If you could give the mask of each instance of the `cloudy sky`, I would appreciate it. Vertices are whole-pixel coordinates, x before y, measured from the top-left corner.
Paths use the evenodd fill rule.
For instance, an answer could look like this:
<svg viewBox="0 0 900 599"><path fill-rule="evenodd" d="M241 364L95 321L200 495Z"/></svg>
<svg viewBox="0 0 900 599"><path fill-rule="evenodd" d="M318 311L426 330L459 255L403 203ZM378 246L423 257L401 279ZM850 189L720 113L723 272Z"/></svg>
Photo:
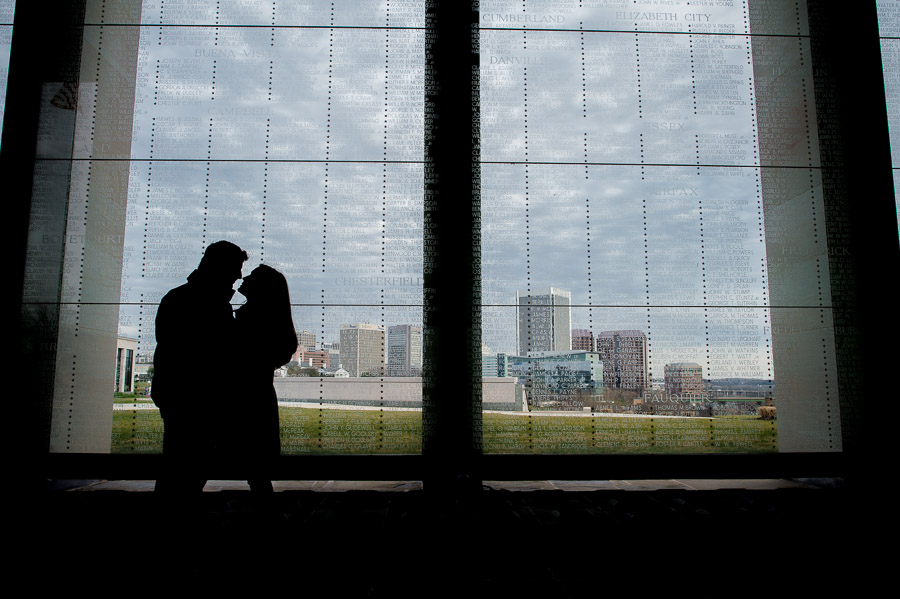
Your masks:
<svg viewBox="0 0 900 599"><path fill-rule="evenodd" d="M715 8L675 2L572 1L482 2L481 72L484 342L494 351L515 353L515 292L554 286L572 291L574 326L594 330L639 329L649 333L654 377L668 361L701 362L706 375L770 378L766 269L759 198L753 80L743 2L718 2ZM341 322L421 323L423 71L424 17L414 2L389 2L326 2L245 2L216 11L215 4L145 2L138 71L122 302L155 302L195 268L205 243L229 238L251 253L245 274L263 260L288 276L297 328L317 332L318 340L335 341ZM153 349L152 312L127 304L121 310L120 333L141 338L141 351Z"/></svg>

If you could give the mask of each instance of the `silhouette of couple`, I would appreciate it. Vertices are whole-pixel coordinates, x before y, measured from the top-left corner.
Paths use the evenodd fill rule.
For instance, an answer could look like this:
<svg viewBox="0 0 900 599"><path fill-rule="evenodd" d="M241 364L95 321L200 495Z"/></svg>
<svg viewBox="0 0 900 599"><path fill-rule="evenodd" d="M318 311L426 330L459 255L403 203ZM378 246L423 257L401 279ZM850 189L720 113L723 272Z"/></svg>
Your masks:
<svg viewBox="0 0 900 599"><path fill-rule="evenodd" d="M248 299L237 311L232 311L233 284L242 277L242 267L249 255L238 246L227 241L218 241L207 248L197 269L188 276L187 283L169 291L160 302L156 319L156 345L151 395L164 420L164 470L156 485L157 492L178 493L202 491L212 465L225 463L231 471L244 472L253 492L272 493L271 468L280 451L278 408L272 371L288 362L298 346L292 317L287 283L282 273L262 264L243 279L238 291Z"/></svg>

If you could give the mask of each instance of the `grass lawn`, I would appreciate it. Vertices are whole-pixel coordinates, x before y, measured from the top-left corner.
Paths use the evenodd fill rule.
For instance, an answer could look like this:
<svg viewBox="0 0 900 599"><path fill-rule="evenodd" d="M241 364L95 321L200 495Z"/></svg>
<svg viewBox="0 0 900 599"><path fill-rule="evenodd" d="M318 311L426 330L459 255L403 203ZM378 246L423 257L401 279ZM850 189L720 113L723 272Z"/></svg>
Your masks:
<svg viewBox="0 0 900 599"><path fill-rule="evenodd" d="M754 416L703 418L652 418L517 415L483 414L484 453L586 454L665 453L777 453L777 427L775 421L763 421ZM281 427L282 454L415 454L421 452L421 412L321 409L280 406L279 410ZM162 421L157 410L114 410L112 442L112 453L156 453L162 450Z"/></svg>
<svg viewBox="0 0 900 599"><path fill-rule="evenodd" d="M485 414L483 424L483 445L485 453L530 453L549 454L570 453L589 454L666 453L755 453L777 452L777 427L774 421L763 421L754 416L703 418L620 417L606 416L527 416L496 414Z"/></svg>
<svg viewBox="0 0 900 599"><path fill-rule="evenodd" d="M157 410L138 409L140 410L114 410L113 415L112 444L112 453L158 453L162 452L163 428L163 422ZM135 403L132 399L127 403Z"/></svg>

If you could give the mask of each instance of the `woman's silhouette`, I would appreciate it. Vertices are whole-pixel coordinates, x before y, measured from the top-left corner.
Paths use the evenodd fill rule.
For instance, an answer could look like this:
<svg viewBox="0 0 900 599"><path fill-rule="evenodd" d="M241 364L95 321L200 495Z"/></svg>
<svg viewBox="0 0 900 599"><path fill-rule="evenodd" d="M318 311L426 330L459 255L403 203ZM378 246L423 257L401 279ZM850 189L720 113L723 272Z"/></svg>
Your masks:
<svg viewBox="0 0 900 599"><path fill-rule="evenodd" d="M232 441L239 459L245 461L249 472L248 481L253 491L272 492L270 468L280 452L280 438L277 399L273 384L273 371L288 362L299 346L292 318L288 286L284 276L270 266L260 265L244 278L238 290L248 301L235 312L235 317L241 373L237 387L236 409L234 414L236 427L233 432Z"/></svg>

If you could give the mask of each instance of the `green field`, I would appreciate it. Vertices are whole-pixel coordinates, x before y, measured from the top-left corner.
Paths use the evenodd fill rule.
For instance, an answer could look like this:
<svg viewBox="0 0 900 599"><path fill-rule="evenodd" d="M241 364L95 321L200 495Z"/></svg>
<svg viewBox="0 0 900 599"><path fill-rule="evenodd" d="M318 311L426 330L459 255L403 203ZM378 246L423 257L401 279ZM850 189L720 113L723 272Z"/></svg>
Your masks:
<svg viewBox="0 0 900 599"><path fill-rule="evenodd" d="M163 423L158 411L142 409L140 410L113 410L112 447L112 453L161 453L162 447ZM126 403L126 401L117 398L115 403ZM135 403L132 399L127 401L127 403Z"/></svg>
<svg viewBox="0 0 900 599"><path fill-rule="evenodd" d="M483 424L483 445L485 453L528 453L549 454L572 453L584 454L685 453L761 453L777 451L777 429L775 421L763 421L754 416L744 416L705 418L691 418L586 416L518 416L498 414L485 414Z"/></svg>
<svg viewBox="0 0 900 599"><path fill-rule="evenodd" d="M769 453L777 451L777 427L775 421L764 421L752 416L704 418L637 418L602 416L571 416L513 415L487 413L483 419L483 444L485 453L589 454L666 453ZM415 454L421 452L421 411L340 410L281 406L279 410L281 424L282 454ZM112 453L156 453L162 450L162 421L157 410L115 410L113 420Z"/></svg>

